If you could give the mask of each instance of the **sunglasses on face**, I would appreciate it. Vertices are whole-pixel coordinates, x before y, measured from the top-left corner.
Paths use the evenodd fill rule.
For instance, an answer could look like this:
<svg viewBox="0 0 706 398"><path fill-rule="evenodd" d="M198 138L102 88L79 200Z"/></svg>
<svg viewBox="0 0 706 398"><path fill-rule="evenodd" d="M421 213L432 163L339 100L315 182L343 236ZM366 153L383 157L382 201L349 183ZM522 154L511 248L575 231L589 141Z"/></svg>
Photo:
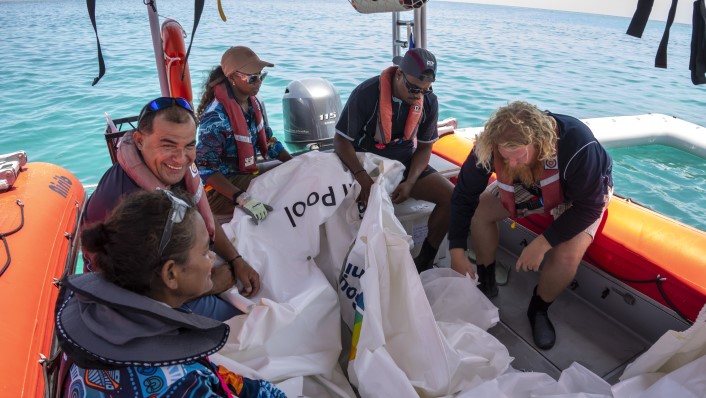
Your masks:
<svg viewBox="0 0 706 398"><path fill-rule="evenodd" d="M157 188L157 190L165 193L170 200L172 204L160 242L158 254L160 258L161 258L166 247L171 239L174 224L178 224L184 221L187 209L192 207L183 200L175 196L171 191Z"/></svg>
<svg viewBox="0 0 706 398"><path fill-rule="evenodd" d="M264 81L264 80L268 74L268 72L263 72L255 74L247 74L240 72L236 71L237 74L247 79L247 83L252 85L257 83L259 79L260 82Z"/></svg>
<svg viewBox="0 0 706 398"><path fill-rule="evenodd" d="M427 89L423 89L417 86L410 83L407 79L404 73L402 73L403 80L408 91L412 94L419 94L426 95L433 92L433 88L431 86Z"/></svg>
<svg viewBox="0 0 706 398"><path fill-rule="evenodd" d="M169 108L173 106L178 106L191 112L193 112L193 108L186 99L178 97L161 97L152 101L143 107L139 115L138 120L138 126L140 121L146 115L150 113Z"/></svg>

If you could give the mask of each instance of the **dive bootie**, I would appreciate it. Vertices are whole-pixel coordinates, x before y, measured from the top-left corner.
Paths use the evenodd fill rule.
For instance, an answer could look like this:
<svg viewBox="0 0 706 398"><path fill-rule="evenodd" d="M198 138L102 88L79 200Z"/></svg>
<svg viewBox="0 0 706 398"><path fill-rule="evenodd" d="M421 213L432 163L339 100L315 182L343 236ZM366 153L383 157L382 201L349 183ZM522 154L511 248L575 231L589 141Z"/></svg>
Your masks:
<svg viewBox="0 0 706 398"><path fill-rule="evenodd" d="M498 294L498 287L496 282L495 271L495 261L489 265L486 266L478 264L477 267L478 280L479 282L478 288L489 298L495 298Z"/></svg>
<svg viewBox="0 0 706 398"><path fill-rule="evenodd" d="M438 251L438 249L432 246L427 239L425 239L418 255L414 260L415 265L417 269L418 273L425 271L432 268L434 260Z"/></svg>
<svg viewBox="0 0 706 398"><path fill-rule="evenodd" d="M433 258L430 259L425 256L420 255L413 259L418 273L421 273L432 268L433 266Z"/></svg>
<svg viewBox="0 0 706 398"><path fill-rule="evenodd" d="M527 315L529 319L535 345L540 349L547 350L554 346L556 339L556 335L555 330L548 316L548 308L552 303L545 302L536 294L537 288L536 286L529 306L527 311Z"/></svg>

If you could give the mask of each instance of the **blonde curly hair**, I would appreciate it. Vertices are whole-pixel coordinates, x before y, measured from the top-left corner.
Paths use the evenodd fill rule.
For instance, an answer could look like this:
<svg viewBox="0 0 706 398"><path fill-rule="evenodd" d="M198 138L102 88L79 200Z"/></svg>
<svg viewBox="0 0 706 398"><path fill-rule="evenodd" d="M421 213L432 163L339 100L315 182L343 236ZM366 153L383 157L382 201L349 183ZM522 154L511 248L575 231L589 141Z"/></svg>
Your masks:
<svg viewBox="0 0 706 398"><path fill-rule="evenodd" d="M515 101L497 109L490 117L486 123L482 132L477 135L474 147L477 159L476 165L488 171L492 171L494 150L500 145L511 149L532 144L536 145L538 152L538 160L543 161L555 158L557 134L555 133L556 125L555 119L531 104L523 101Z"/></svg>

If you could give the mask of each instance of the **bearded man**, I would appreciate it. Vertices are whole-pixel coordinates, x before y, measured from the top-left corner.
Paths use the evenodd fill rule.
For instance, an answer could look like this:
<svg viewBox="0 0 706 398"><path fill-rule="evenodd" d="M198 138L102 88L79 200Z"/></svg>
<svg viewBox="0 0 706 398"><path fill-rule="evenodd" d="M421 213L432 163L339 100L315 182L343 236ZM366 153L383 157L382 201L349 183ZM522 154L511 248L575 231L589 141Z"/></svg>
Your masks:
<svg viewBox="0 0 706 398"><path fill-rule="evenodd" d="M592 242L612 193L612 160L585 124L573 117L541 111L535 106L520 100L496 110L486 123L483 131L477 136L475 145L462 167L452 196L449 235L451 267L460 273L474 275L473 267L465 252L470 227L477 265L479 288L490 298L499 294L495 278L495 259L499 238L499 228L497 222L507 217L517 218L540 212L553 216L553 222L522 251L515 266L517 271L539 271L543 261L541 272L527 311L535 344L543 350L553 347L556 337L555 330L548 316L548 307L572 281L585 251ZM488 185L492 172L496 173L497 180Z"/></svg>

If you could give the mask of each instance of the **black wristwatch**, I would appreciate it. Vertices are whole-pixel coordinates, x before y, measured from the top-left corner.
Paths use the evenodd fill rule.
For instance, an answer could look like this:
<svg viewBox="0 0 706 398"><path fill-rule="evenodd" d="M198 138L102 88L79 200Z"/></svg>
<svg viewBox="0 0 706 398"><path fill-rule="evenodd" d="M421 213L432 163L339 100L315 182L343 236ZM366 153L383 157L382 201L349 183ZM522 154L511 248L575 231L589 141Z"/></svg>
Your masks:
<svg viewBox="0 0 706 398"><path fill-rule="evenodd" d="M234 205L238 205L237 200L237 198L245 192L246 191L241 190L234 194L231 200L231 203Z"/></svg>

